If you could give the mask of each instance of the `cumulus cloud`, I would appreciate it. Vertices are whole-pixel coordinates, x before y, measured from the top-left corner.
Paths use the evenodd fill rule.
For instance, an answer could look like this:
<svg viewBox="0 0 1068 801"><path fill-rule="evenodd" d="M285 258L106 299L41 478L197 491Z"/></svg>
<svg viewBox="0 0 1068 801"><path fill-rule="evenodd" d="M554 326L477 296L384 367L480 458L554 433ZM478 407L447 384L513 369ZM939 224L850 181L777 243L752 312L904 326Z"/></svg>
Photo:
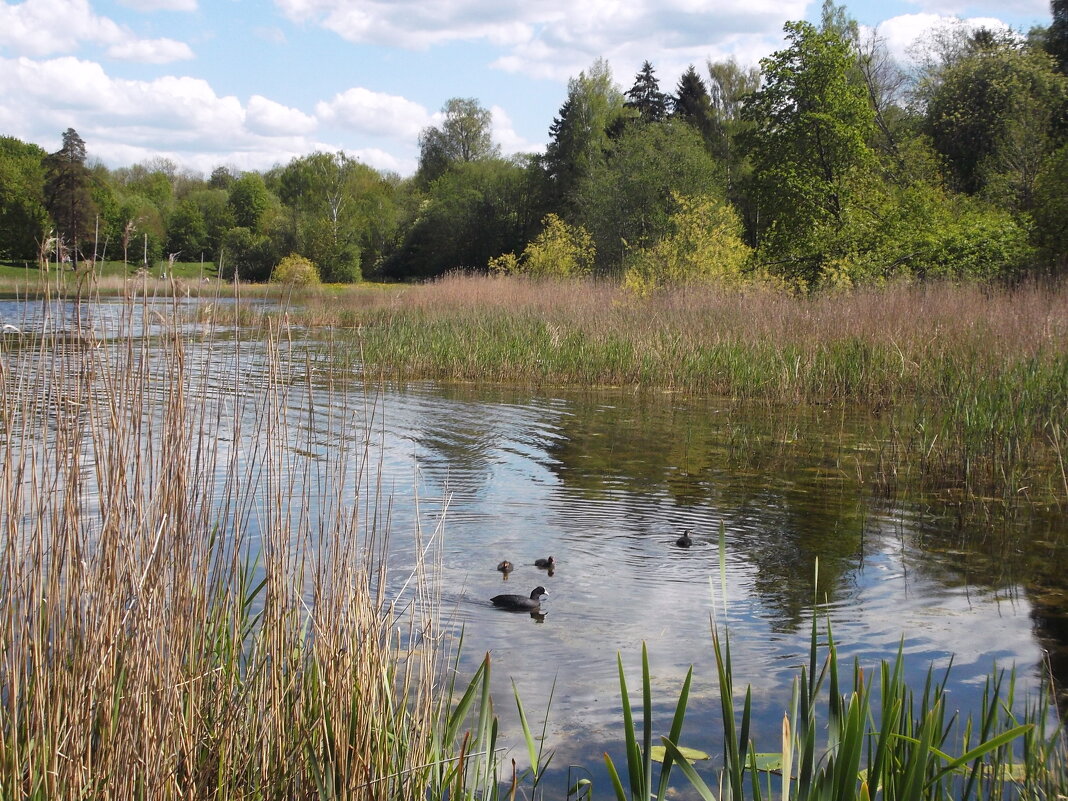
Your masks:
<svg viewBox="0 0 1068 801"><path fill-rule="evenodd" d="M506 111L498 106L494 106L490 109L492 117L492 134L494 142L500 145L502 152L507 154L539 152L544 150L544 144L531 143L517 133L514 128L513 123Z"/></svg>
<svg viewBox="0 0 1068 801"><path fill-rule="evenodd" d="M259 95L252 95L246 107L246 120L250 130L267 135L303 135L312 133L317 125L316 119L296 109L286 106Z"/></svg>
<svg viewBox="0 0 1068 801"><path fill-rule="evenodd" d="M128 35L112 20L92 13L88 0L26 0L18 5L0 4L0 44L19 54L34 56L41 56L73 50L83 41L105 44L116 44Z"/></svg>
<svg viewBox="0 0 1068 801"><path fill-rule="evenodd" d="M134 40L113 45L106 51L108 56L118 60L131 61L150 64L163 64L192 59L194 55L190 47L185 43L166 38Z"/></svg>
<svg viewBox="0 0 1068 801"><path fill-rule="evenodd" d="M992 14L1003 14L1010 9L1006 6L1011 5L1011 14L1036 18L1048 17L1050 6L1047 0L1014 0L1012 4L1007 4L1002 0L911 0L919 8L921 13L928 13L943 17L961 16L967 13L986 12Z"/></svg>
<svg viewBox="0 0 1068 801"><path fill-rule="evenodd" d="M923 42L932 36L961 27L970 31L983 27L995 30L1008 30L1009 26L1000 20L992 17L975 17L964 19L930 13L915 13L893 17L882 22L877 29L878 36L882 39L891 55L902 65L913 66L921 54Z"/></svg>
<svg viewBox="0 0 1068 801"><path fill-rule="evenodd" d="M317 149L330 150L337 148L308 138L316 123L310 116L256 95L245 106L234 96L219 96L208 82L192 77L167 76L148 81L118 79L108 75L99 63L68 57L39 61L21 57L14 59L0 59L0 121L18 121L6 130L11 134L47 145L68 127L75 127L87 142L90 155L111 164L128 164L159 156L196 169L207 170L214 164L231 163L245 169L263 169Z"/></svg>
<svg viewBox="0 0 1068 801"><path fill-rule="evenodd" d="M346 128L366 134L404 140L414 140L422 129L432 123L432 117L423 106L400 96L375 92L361 87L355 87L338 94L328 102L324 101L317 104L316 113L323 121L336 123Z"/></svg>
<svg viewBox="0 0 1068 801"><path fill-rule="evenodd" d="M27 0L17 5L0 4L0 45L8 48L15 54L36 57L76 51L83 42L105 46L108 57L129 61L158 64L193 58L193 54L188 45L171 39L141 39L124 27L107 18L94 14L87 0Z"/></svg>
<svg viewBox="0 0 1068 801"><path fill-rule="evenodd" d="M603 56L614 62L638 65L652 54L674 66L701 63L707 56L728 53L728 43L741 37L752 40L752 51L767 53L766 43L780 39L782 20L804 18L806 9L805 0L591 0L577 5L573 0L542 0L536 4L519 0L457 0L429 3L424 0L369 0L357 4L346 0L274 0L282 12L292 20L319 25L354 43L370 42L419 49L456 41L482 41L503 51L493 67L537 77L564 79L589 65L595 57Z"/></svg>

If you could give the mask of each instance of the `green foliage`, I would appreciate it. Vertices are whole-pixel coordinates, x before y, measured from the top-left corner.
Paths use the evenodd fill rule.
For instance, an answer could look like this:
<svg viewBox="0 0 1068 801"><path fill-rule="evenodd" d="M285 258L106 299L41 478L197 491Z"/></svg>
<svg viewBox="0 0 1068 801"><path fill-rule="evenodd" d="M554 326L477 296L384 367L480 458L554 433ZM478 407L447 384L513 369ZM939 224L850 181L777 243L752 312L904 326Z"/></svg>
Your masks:
<svg viewBox="0 0 1068 801"><path fill-rule="evenodd" d="M667 233L675 206L672 193L690 196L706 194L717 185L717 168L699 133L691 125L670 120L657 124L627 126L602 159L592 164L588 176L577 189L578 212L574 220L590 231L596 245L598 270L609 273L620 270L627 251L649 247Z"/></svg>
<svg viewBox="0 0 1068 801"><path fill-rule="evenodd" d="M185 256L187 260L199 259L208 246L208 230L203 213L195 200L186 198L178 203L168 222L166 249L168 253L179 253Z"/></svg>
<svg viewBox="0 0 1068 801"><path fill-rule="evenodd" d="M600 58L588 69L569 81L567 98L549 129L550 138L543 161L552 209L567 215L575 207L575 194L608 145L608 130L623 111L623 95L614 84L608 63Z"/></svg>
<svg viewBox="0 0 1068 801"><path fill-rule="evenodd" d="M534 223L532 217L536 201L529 166L496 159L491 159L456 165L433 183L419 207L417 215L400 247L383 265L384 275L396 278L437 276L453 269L481 269L497 254L521 250Z"/></svg>
<svg viewBox="0 0 1068 801"><path fill-rule="evenodd" d="M1068 145L1064 145L1047 160L1036 180L1035 195L1036 203L1032 214L1034 221L1034 238L1048 263L1063 266L1068 263Z"/></svg>
<svg viewBox="0 0 1068 801"><path fill-rule="evenodd" d="M163 257L166 238L166 229L165 222L159 210L151 200L141 195L131 195L119 202L115 218L119 226L118 241L124 260L144 265L151 264Z"/></svg>
<svg viewBox="0 0 1068 801"><path fill-rule="evenodd" d="M219 166L214 168L209 178L208 184L210 188L220 190L228 191L230 187L237 178L227 166Z"/></svg>
<svg viewBox="0 0 1068 801"><path fill-rule="evenodd" d="M85 143L72 127L63 133L63 143L60 150L45 158L44 204L56 224L59 238L72 260L85 257L83 243L92 236L97 210L90 191L90 173L85 163L87 155Z"/></svg>
<svg viewBox="0 0 1068 801"><path fill-rule="evenodd" d="M644 122L659 122L667 116L669 98L661 91L651 63L646 59L635 79L634 85L625 94L628 99L624 105L636 111Z"/></svg>
<svg viewBox="0 0 1068 801"><path fill-rule="evenodd" d="M230 185L228 197L230 209L237 225L252 230L258 229L262 218L269 208L271 201L270 194L262 176L257 173L250 172L244 174Z"/></svg>
<svg viewBox="0 0 1068 801"><path fill-rule="evenodd" d="M1054 59L1060 74L1068 75L1068 0L1051 0L1050 4L1052 15L1052 21L1047 33L1045 45L1047 51Z"/></svg>
<svg viewBox="0 0 1068 801"><path fill-rule="evenodd" d="M244 281L267 281L270 277L273 267L279 260L277 247L267 235L256 233L245 227L239 226L229 230L223 237L220 259L219 277L228 280L238 279Z"/></svg>
<svg viewBox="0 0 1068 801"><path fill-rule="evenodd" d="M420 158L417 180L422 186L427 186L454 165L489 159L499 158L499 148L494 145L492 139L492 114L473 98L451 98L442 108L444 119L440 127L428 127L422 131L419 138Z"/></svg>
<svg viewBox="0 0 1068 801"><path fill-rule="evenodd" d="M204 221L206 236L204 244L209 259L217 261L222 245L223 237L228 230L236 226L236 221L229 203L229 197L227 192L221 189L209 189L200 190L190 193L187 199L196 205L199 210Z"/></svg>
<svg viewBox="0 0 1068 801"><path fill-rule="evenodd" d="M937 151L944 157L954 188L969 193L992 191L1021 208L1030 208L1034 179L1045 158L1063 140L1068 122L1068 77L1057 73L1049 55L1005 41L972 41L969 52L927 78L920 91L926 102L924 125Z"/></svg>
<svg viewBox="0 0 1068 801"><path fill-rule="evenodd" d="M823 256L823 267L818 280L823 285L841 286L897 278L959 278L982 279L1017 273L1028 264L1034 253L1028 241L1028 230L1010 213L978 198L947 194L942 190L919 181L903 188L874 181L859 191L868 205L853 210L840 229L822 231L823 238L814 240Z"/></svg>
<svg viewBox="0 0 1068 801"><path fill-rule="evenodd" d="M595 250L592 239L585 229L569 225L554 214L549 214L543 221L543 230L533 241L528 244L519 259L510 253L491 259L488 265L492 271L505 274L522 274L537 277L575 277L590 274L595 256Z"/></svg>
<svg viewBox="0 0 1068 801"><path fill-rule="evenodd" d="M750 256L750 250L741 239L741 224L736 212L725 203L709 196L690 197L675 195L677 210L671 215L669 232L653 245L629 258L624 281L627 286L640 293L656 287L700 283L729 283L740 279Z"/></svg>
<svg viewBox="0 0 1068 801"><path fill-rule="evenodd" d="M0 137L0 258L7 259L35 260L49 226L48 215L43 203L43 185L44 177L43 164L46 154L40 147L9 137Z"/></svg>
<svg viewBox="0 0 1068 801"><path fill-rule="evenodd" d="M671 99L672 115L689 123L695 127L710 146L714 146L716 134L710 95L704 82L692 64L680 78L675 94Z"/></svg>
<svg viewBox="0 0 1068 801"><path fill-rule="evenodd" d="M361 264L372 264L380 257L386 243L393 236L397 223L393 186L374 170L343 153L317 153L292 161L279 172L278 180L280 197L296 218L297 249L318 264L325 280L332 282L352 282L361 278Z"/></svg>
<svg viewBox="0 0 1068 801"><path fill-rule="evenodd" d="M118 169L112 173L111 180L117 191L124 195L140 195L150 200L165 218L169 215L174 205L174 184L176 169L174 164L165 160L157 160L146 164L137 164L130 167Z"/></svg>
<svg viewBox="0 0 1068 801"><path fill-rule="evenodd" d="M639 743L621 656L617 654L617 665L623 714L624 742L627 765L627 776L630 793L626 793L612 758L606 752L605 760L617 801L650 801L667 797L671 769L676 764L689 766L687 758L676 749L672 750L680 738L687 708L692 677L692 667L688 671L680 692L669 732L665 740L673 746L666 749L660 761L661 765L655 794L653 779L653 735L651 675L647 647L643 642L642 653L642 737Z"/></svg>
<svg viewBox="0 0 1068 801"><path fill-rule="evenodd" d="M744 114L755 126L746 136L754 170L754 188L762 219L760 247L764 260L789 279L810 283L818 282L828 255L823 249L828 229L833 232L843 226L856 201L854 189L875 166L875 157L868 143L874 132L874 116L864 89L851 78L857 60L851 45L832 31L820 31L807 22L792 22L785 25L788 47L761 61L764 87L745 98Z"/></svg>
<svg viewBox="0 0 1068 801"><path fill-rule="evenodd" d="M319 272L315 264L305 257L295 254L290 254L281 260L272 272L271 277L271 282L303 287L320 284Z"/></svg>

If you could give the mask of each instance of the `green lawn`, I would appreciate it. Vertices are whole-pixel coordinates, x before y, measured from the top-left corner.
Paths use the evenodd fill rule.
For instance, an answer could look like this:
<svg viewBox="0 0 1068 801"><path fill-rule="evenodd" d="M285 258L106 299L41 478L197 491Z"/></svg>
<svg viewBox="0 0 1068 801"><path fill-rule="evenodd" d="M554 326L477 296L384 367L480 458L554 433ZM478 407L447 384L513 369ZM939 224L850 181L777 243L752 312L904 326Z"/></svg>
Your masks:
<svg viewBox="0 0 1068 801"><path fill-rule="evenodd" d="M41 272L34 262L8 261L0 261L0 281L6 283L13 279L20 282L29 281L36 283L41 278ZM198 280L203 277L215 278L217 274L216 264L205 262L176 262L173 266L173 277L188 280ZM96 270L98 277L109 277L134 276L142 264L132 262L125 265L120 261L97 262ZM159 261L150 266L149 273L153 278L170 277L171 267L166 261ZM74 273L66 267L60 270L60 276L73 277ZM57 274L54 266L52 272L53 277Z"/></svg>

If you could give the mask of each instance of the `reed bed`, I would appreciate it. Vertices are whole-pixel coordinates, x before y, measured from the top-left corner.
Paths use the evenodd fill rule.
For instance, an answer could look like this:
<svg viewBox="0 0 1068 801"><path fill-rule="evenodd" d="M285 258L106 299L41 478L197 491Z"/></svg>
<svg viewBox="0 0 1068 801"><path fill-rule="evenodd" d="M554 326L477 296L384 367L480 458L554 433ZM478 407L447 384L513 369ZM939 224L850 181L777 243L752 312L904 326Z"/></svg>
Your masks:
<svg viewBox="0 0 1068 801"><path fill-rule="evenodd" d="M437 282L392 293L361 291L327 300L310 295L295 318L308 325L352 331L351 357L376 376L400 380L415 378L477 382L514 382L545 386L605 386L722 396L777 404L838 403L890 416L892 436L872 444L881 453L880 483L890 492L919 483L978 495L1068 503L1067 436L1063 422L1068 416L1068 284L1031 282L1012 287L944 283L906 284L806 297L760 288L726 289L678 288L639 298L605 281L537 281L514 278L451 276Z"/></svg>
<svg viewBox="0 0 1068 801"><path fill-rule="evenodd" d="M305 459L300 425L286 410L319 413L330 385L311 388L309 363L286 354L285 339L270 332L260 347L188 348L179 313L131 303L112 327L7 338L0 342L0 525L0 797L35 799L420 799L467 787L481 739L464 734L467 717L453 708L446 647L437 639L435 599L423 571L433 569L432 532L416 532L422 554L401 598L383 596L389 506L376 487L374 455L362 437L349 435L355 419L346 408L329 409L336 443L326 459Z"/></svg>

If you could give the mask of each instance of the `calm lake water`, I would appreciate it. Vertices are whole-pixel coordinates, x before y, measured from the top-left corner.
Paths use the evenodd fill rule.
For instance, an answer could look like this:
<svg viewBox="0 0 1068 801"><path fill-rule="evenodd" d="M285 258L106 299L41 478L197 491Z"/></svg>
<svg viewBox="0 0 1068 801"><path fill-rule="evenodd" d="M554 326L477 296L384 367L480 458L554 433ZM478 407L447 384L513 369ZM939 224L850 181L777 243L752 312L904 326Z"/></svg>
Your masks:
<svg viewBox="0 0 1068 801"><path fill-rule="evenodd" d="M887 499L873 479L885 422L843 407L774 408L663 394L433 384L367 385L353 373L337 377L327 393L324 364L313 371L312 388L292 393L285 402L298 435L291 444L291 459L327 466L340 443L357 449L368 439L383 489L392 499L390 589L400 593L415 555L417 526L441 551L442 627L456 639L463 633L462 665L468 676L487 652L492 658L496 702L507 744L521 746L510 685L513 680L538 730L552 692L547 739L561 796L568 764L586 766L605 790L602 751L621 758L622 729L615 655L621 653L633 690L639 686L641 645L648 644L659 733L665 732L687 667L696 671L683 744L719 754L718 700L710 633L712 609L721 609L719 530L725 531L726 624L731 636L736 686L753 685L757 750L777 751L778 730L794 676L807 660L812 615L830 623L842 656L872 668L902 647L917 687L931 665L943 669L953 657L951 693L965 711L973 705L991 668L1016 666L1023 688L1034 688L1047 653L1063 686L1068 682L1068 531L1063 513L966 508L935 498ZM209 345L190 345L188 363L229 377L211 385L211 400L256 417L267 368L261 345L218 338ZM539 617L497 610L488 599L502 591L527 594L540 583L549 592ZM0 303L0 321L27 327L44 324L29 307ZM105 305L89 315L105 335L118 317ZM552 575L533 567L534 559L553 555L558 565ZM687 550L675 546L682 529L693 528L696 543ZM306 347L297 341L284 349L302 364ZM503 558L517 565L507 578L494 569ZM9 369L18 370L20 354L5 346Z"/></svg>

